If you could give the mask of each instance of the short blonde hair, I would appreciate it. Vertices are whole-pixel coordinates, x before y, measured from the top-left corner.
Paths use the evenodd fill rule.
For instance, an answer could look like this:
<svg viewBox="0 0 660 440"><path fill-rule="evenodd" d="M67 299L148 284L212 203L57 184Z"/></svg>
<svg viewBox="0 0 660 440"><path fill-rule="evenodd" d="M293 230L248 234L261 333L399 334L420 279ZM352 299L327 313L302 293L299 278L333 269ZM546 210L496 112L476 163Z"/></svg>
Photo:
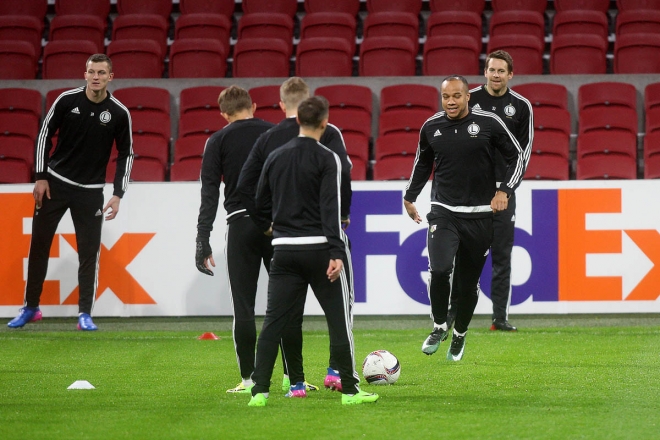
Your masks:
<svg viewBox="0 0 660 440"><path fill-rule="evenodd" d="M297 108L299 104L310 96L310 92L309 87L301 77L291 77L282 84L280 88L280 99L288 109Z"/></svg>

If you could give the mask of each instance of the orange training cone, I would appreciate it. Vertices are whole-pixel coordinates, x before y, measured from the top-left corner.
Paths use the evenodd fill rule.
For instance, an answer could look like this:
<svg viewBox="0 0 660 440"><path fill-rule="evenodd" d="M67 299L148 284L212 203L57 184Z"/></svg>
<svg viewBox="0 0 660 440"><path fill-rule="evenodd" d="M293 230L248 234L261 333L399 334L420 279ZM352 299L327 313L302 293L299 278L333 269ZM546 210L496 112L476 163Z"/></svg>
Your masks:
<svg viewBox="0 0 660 440"><path fill-rule="evenodd" d="M210 332L205 332L196 339L201 340L217 340L219 339L214 333Z"/></svg>

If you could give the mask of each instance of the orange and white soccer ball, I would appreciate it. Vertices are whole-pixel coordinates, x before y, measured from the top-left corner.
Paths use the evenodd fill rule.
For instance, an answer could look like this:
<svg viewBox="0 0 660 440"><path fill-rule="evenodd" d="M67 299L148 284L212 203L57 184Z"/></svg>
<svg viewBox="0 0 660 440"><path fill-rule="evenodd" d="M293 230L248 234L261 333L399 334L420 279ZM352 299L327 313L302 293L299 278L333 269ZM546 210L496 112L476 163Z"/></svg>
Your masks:
<svg viewBox="0 0 660 440"><path fill-rule="evenodd" d="M368 354L363 363L362 368L364 379L370 384L382 385L395 383L400 376L401 368L400 364L396 356L386 350L376 350Z"/></svg>

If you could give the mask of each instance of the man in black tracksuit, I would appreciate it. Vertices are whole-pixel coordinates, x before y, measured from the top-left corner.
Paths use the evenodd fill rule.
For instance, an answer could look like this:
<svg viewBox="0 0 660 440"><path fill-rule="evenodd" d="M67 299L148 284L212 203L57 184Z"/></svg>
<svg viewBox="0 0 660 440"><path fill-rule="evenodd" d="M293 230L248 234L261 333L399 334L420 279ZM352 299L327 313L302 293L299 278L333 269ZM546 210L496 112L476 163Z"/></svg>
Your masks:
<svg viewBox="0 0 660 440"><path fill-rule="evenodd" d="M341 163L338 156L319 142L328 122L328 102L323 97L312 97L303 101L298 108L298 120L300 124L300 135L270 154L264 165L259 182L255 201L259 223L270 224L275 249L270 272L266 315L258 343L252 397L248 406L266 406L272 372L282 331L291 320L297 320L302 313L298 306L304 299L310 285L324 311L328 325L332 355L337 364L342 384L342 404L358 404L376 401L379 396L360 391L357 385L359 381L355 366L352 330L351 291L344 266L349 250L342 230L340 212ZM300 381L292 387L292 392L304 391L304 384Z"/></svg>
<svg viewBox="0 0 660 440"><path fill-rule="evenodd" d="M257 184L265 162L269 154L300 134L296 118L298 106L303 100L309 97L309 88L302 78L292 77L285 81L280 88L281 101L280 105L287 117L276 126L259 137L251 151L239 177L238 190L243 204L260 230L265 231L270 227L270 220L259 220L255 207L254 200ZM341 163L341 211L342 224L345 229L350 223L351 186L350 171L352 166L348 157L342 135L338 128L329 123L322 136L320 142L339 156ZM331 357L327 374L323 384L328 388L341 390L341 384L334 361ZM297 371L294 367L288 369L292 385L301 380L302 370ZM302 336L290 350L286 350L290 360L294 353L302 353ZM347 264L349 284L353 293L351 265ZM302 366L302 358L291 363ZM302 328L302 314L298 323ZM295 343L287 338L289 344ZM300 306L304 308L304 301Z"/></svg>
<svg viewBox="0 0 660 440"><path fill-rule="evenodd" d="M39 304L47 269L51 245L58 225L65 212L70 209L75 229L79 260L79 309L78 330L97 330L90 316L95 301L103 219L110 220L117 216L121 198L127 188L133 159L131 121L129 110L107 91L107 86L113 77L111 61L105 54L94 54L87 60L85 74L86 86L64 92L56 100L46 116L37 140L35 159L35 186L33 194L36 202L32 228L32 237L29 254L27 282L25 293L25 305L18 316L7 325L12 328L21 327L29 322L41 319ZM118 151L113 195L104 207L103 190L107 165L110 159L113 141ZM52 137L58 131L57 145L51 156Z"/></svg>
<svg viewBox="0 0 660 440"><path fill-rule="evenodd" d="M506 209L508 200L521 181L525 168L523 152L515 139L500 119L492 113L468 108L468 84L464 77L450 76L443 81L441 89L443 110L426 121L420 131L419 144L413 170L404 198L404 205L409 216L418 223L422 221L414 203L434 169L431 197L431 212L426 216L429 222L428 245L430 279L429 294L434 329L423 344L422 351L429 355L434 353L448 334L447 315L450 290L457 296L457 312L451 345L447 355L448 359L457 361L462 358L466 333L478 300L478 282L492 239L492 213ZM495 186L495 150L501 153L507 165L505 177L499 187ZM450 289L450 277L455 260L453 283Z"/></svg>
<svg viewBox="0 0 660 440"><path fill-rule="evenodd" d="M485 74L487 84L470 90L470 103L473 109L479 109L497 114L518 141L524 153L526 168L529 161L532 146L534 130L532 106L526 98L507 87L507 83L513 76L513 60L507 52L499 50L487 55ZM491 299L493 303L493 310L491 330L516 331L517 329L508 322L508 310L511 292L511 255L514 242L516 199L515 192L509 199L507 209L494 215L493 220L494 237L491 247L492 268L491 291ZM495 155L496 167L496 182L502 182L505 177L507 166L501 154L497 151ZM457 299L453 294L447 323L451 328Z"/></svg>

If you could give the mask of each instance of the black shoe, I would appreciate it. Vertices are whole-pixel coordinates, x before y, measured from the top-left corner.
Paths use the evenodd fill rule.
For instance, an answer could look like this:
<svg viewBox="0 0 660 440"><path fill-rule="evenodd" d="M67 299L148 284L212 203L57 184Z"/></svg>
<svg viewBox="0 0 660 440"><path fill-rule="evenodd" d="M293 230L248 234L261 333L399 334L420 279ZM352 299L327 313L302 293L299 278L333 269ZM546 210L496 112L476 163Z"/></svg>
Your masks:
<svg viewBox="0 0 660 440"><path fill-rule="evenodd" d="M513 326L505 319L494 319L490 328L491 331L495 331L499 330L501 331L516 332L517 328Z"/></svg>
<svg viewBox="0 0 660 440"><path fill-rule="evenodd" d="M456 317L456 313L454 310L450 309L447 314L446 320L447 324L447 328L450 329L452 328L455 322Z"/></svg>
<svg viewBox="0 0 660 440"><path fill-rule="evenodd" d="M453 332L453 335L450 347L447 353L447 359L454 361L461 361L464 351L465 343L465 335L461 336Z"/></svg>
<svg viewBox="0 0 660 440"><path fill-rule="evenodd" d="M440 343L447 339L448 331L440 328L435 328L426 339L423 344L422 349L423 352L428 355L431 355L437 351L439 347Z"/></svg>

